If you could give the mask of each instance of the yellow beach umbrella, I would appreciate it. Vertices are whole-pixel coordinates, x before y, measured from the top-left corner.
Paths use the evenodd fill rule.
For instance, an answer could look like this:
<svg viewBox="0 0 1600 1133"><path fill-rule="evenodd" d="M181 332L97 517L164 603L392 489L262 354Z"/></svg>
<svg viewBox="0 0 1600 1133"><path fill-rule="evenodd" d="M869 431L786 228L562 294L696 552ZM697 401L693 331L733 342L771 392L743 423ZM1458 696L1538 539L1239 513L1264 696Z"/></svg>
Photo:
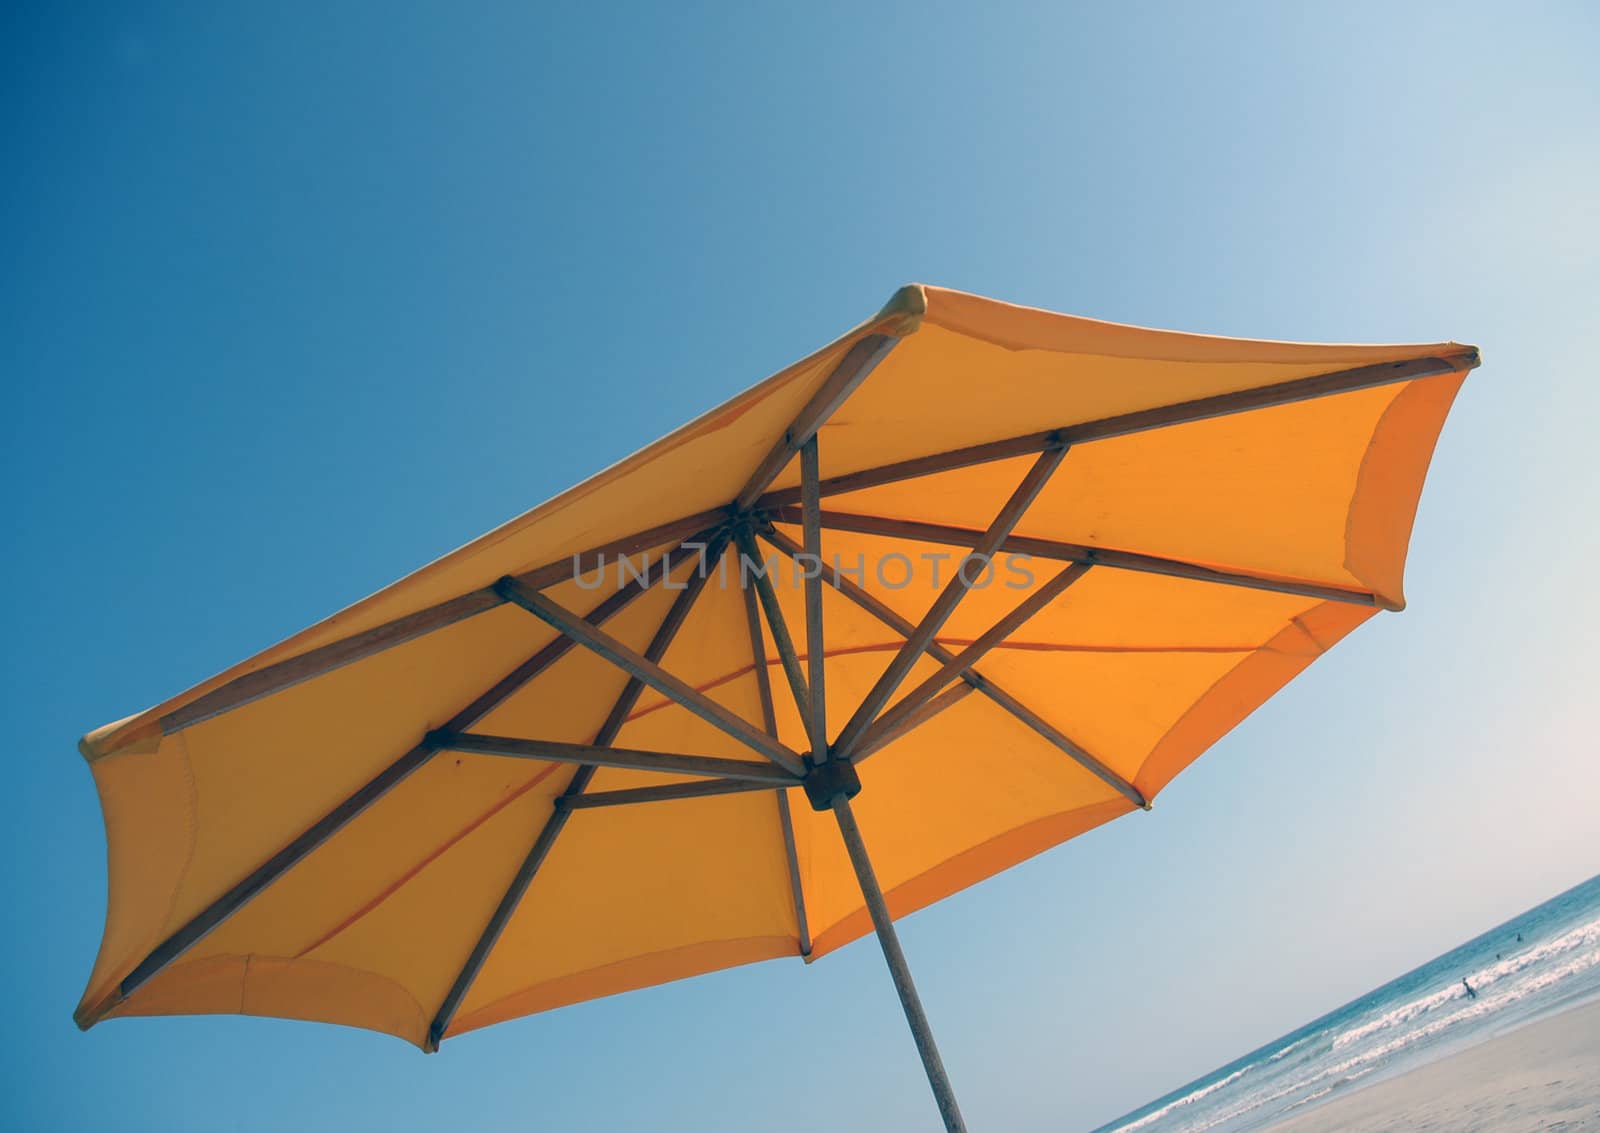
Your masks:
<svg viewBox="0 0 1600 1133"><path fill-rule="evenodd" d="M1377 610L1398 610L1409 531L1435 438L1476 350L1453 343L1404 346L1303 345L1171 333L1069 317L932 287L907 286L870 322L639 453L373 596L173 699L84 738L109 838L109 904L104 941L76 1018L243 1012L374 1028L431 1050L443 1039L532 1012L747 962L796 955L814 959L876 929L949 1129L962 1125L891 921L1152 800L1173 777L1270 695Z"/></svg>

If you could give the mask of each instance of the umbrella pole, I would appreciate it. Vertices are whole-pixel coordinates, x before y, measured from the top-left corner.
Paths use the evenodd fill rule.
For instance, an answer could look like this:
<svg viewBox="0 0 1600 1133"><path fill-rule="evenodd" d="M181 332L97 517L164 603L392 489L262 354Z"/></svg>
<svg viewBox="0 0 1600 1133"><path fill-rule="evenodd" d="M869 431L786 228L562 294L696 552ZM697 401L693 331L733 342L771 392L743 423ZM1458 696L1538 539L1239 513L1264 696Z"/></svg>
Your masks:
<svg viewBox="0 0 1600 1133"><path fill-rule="evenodd" d="M966 1128L896 933L846 794L840 793L831 798L831 805L854 868L873 923L944 1123L947 1133L966 1133Z"/></svg>

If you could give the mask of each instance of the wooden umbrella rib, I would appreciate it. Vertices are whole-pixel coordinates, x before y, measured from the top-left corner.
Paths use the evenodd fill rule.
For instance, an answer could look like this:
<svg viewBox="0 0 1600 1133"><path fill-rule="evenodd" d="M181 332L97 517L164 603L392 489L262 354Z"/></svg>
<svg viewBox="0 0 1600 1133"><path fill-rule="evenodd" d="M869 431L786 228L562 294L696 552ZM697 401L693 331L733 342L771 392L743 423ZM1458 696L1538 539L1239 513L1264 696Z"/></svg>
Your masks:
<svg viewBox="0 0 1600 1133"><path fill-rule="evenodd" d="M736 536L737 545L745 562L752 566L750 581L762 609L799 715L808 732L811 715L811 696L809 686L789 629L770 578L765 571L765 564L748 529L741 527ZM745 585L744 564L740 564L740 588L751 589Z"/></svg>
<svg viewBox="0 0 1600 1133"><path fill-rule="evenodd" d="M1081 443L1470 369L1479 363L1475 352L1359 367L975 445L819 480L819 494L833 495L1039 452L1053 445ZM489 586L239 677L160 718L163 733L170 734L346 665L502 605L503 599ZM765 491L771 481L841 401L822 398L797 419L740 495L735 507L707 510L619 538L516 576L527 585L541 589L571 579L576 570L594 570L606 557L637 553L715 525L736 511L781 509L802 502L803 487ZM1227 583L1373 605L1372 596L1336 588L1267 582L1175 563L1174 570L1158 570L1159 558L1131 555L1126 563L1102 563ZM839 381L846 397L898 339L870 335L856 346L881 337L878 357L855 359L861 365L852 382Z"/></svg>
<svg viewBox="0 0 1600 1133"><path fill-rule="evenodd" d="M826 723L825 668L826 661L822 606L820 496L818 488L820 476L819 449L817 438L813 435L801 449L803 544L807 558L806 568L803 572L808 666L809 713L806 722L814 764L826 762L829 756Z"/></svg>
<svg viewBox="0 0 1600 1133"><path fill-rule="evenodd" d="M1080 424L1054 428L896 462L824 479L819 486L823 495L835 495L1040 452L1054 444L1082 444L1177 425L1470 369L1479 364L1476 351L1461 355L1425 358L1363 366L1114 416ZM766 509L800 503L800 487L767 491L753 506Z"/></svg>
<svg viewBox="0 0 1600 1133"><path fill-rule="evenodd" d="M608 559L614 562L617 557L637 554L671 543L679 544L669 555L690 546L704 546L712 535L725 526L729 518L728 508L716 508L680 518L599 545L514 576L523 585L536 589L543 589L569 580L579 574L603 568Z"/></svg>
<svg viewBox="0 0 1600 1133"><path fill-rule="evenodd" d="M1372 607L1379 602L1372 592L1306 581L1275 578L1223 570L1159 556L1013 534L1001 541L998 552L1167 576ZM968 548L976 547L984 533L978 530L918 521L824 511L820 519L823 528ZM768 515L771 520L788 524L801 522L796 508L779 508Z"/></svg>
<svg viewBox="0 0 1600 1133"><path fill-rule="evenodd" d="M500 606L503 600L487 587L235 678L162 716L160 722L163 733L170 735L339 668Z"/></svg>
<svg viewBox="0 0 1600 1133"><path fill-rule="evenodd" d="M436 1050L462 1002L571 815L571 806L561 805L585 794L597 769L593 764L579 765L502 896L429 1025L424 1049ZM722 556L730 535L725 528L709 535L704 569L697 570L675 599L645 651L645 657L658 662L677 635L706 584L712 563ZM607 747L615 740L645 687L641 678L631 675L596 735L593 747ZM575 638L564 634L560 640L577 643Z"/></svg>
<svg viewBox="0 0 1600 1133"><path fill-rule="evenodd" d="M798 778L771 764L691 754L620 748L608 745L585 745L543 740L462 732L450 733L429 733L429 741L440 749L505 757L583 764L588 766L663 772L696 776L718 776L769 785L798 785Z"/></svg>
<svg viewBox="0 0 1600 1133"><path fill-rule="evenodd" d="M1084 576L1091 568L1087 564L1073 563L1036 588L1016 606L957 655L942 664L939 670L925 680L879 717L862 738L862 745L870 745L874 732L894 730L901 718L916 712L939 694L949 682L974 666L987 654Z"/></svg>
<svg viewBox="0 0 1600 1133"><path fill-rule="evenodd" d="M819 494L833 495L1039 452L1062 443L1076 444L1469 369L1479 364L1476 351L1462 354L1359 367L1028 434L916 458L820 480ZM162 732L170 734L501 605L504 599L491 587L485 587L234 679L161 717ZM822 399L796 420L743 491L734 508L711 509L627 535L516 576L527 585L540 589L571 579L577 571L594 570L606 557L637 553L706 529L743 511L781 509L802 502L803 487L764 490L843 397ZM1257 587L1362 603L1359 592L1283 583ZM898 339L871 335L856 346L882 337L877 358L863 360L853 383L839 382L846 397ZM1204 569L1174 563L1176 575L1252 586L1246 575L1204 574ZM1131 555L1122 567L1151 570L1163 560ZM749 495L759 481L762 490Z"/></svg>
<svg viewBox="0 0 1600 1133"><path fill-rule="evenodd" d="M737 513L747 511L757 498L761 496L798 451L895 346L900 339L890 335L874 333L866 335L852 345L835 368L762 461L736 497L733 510Z"/></svg>
<svg viewBox="0 0 1600 1133"><path fill-rule="evenodd" d="M173 734L274 694L503 605L505 600L490 585L237 677L160 717L162 734ZM673 541L679 544L663 561L687 547L702 544L726 518L726 510L720 509L689 516L589 549L517 576L530 586L544 587L573 578L576 568L591 570L607 558L651 549Z"/></svg>
<svg viewBox="0 0 1600 1133"><path fill-rule="evenodd" d="M277 879L435 755L437 749L425 744L416 746L367 783L169 936L120 982L120 996L125 999L187 951Z"/></svg>
<svg viewBox="0 0 1600 1133"><path fill-rule="evenodd" d="M857 746L851 762L858 764L871 755L913 731L956 704L979 690L977 685L958 681L955 685L920 703L904 713L897 713L892 721L884 717L865 733Z"/></svg>
<svg viewBox="0 0 1600 1133"><path fill-rule="evenodd" d="M558 807L571 810L651 803L765 791L781 792L783 788L772 783L730 778L645 787L621 789L561 797L557 803Z"/></svg>
<svg viewBox="0 0 1600 1133"><path fill-rule="evenodd" d="M1073 758L1088 771L1121 794L1136 806L1146 810L1152 808L1149 799L1135 786L1089 752L1074 740L1024 704L1014 696L979 674L981 692L993 702L1044 739Z"/></svg>
<svg viewBox="0 0 1600 1133"><path fill-rule="evenodd" d="M571 814L570 809L557 805L543 825L531 848L490 918L488 923L429 1026L424 1045L425 1050L436 1051L461 1002L518 906L534 876L545 860ZM593 767L581 766L576 772L564 795L581 794L594 772Z"/></svg>
<svg viewBox="0 0 1600 1133"><path fill-rule="evenodd" d="M1114 416L1058 429L1059 440L1071 445L1115 438L1145 431L1280 406L1459 371L1477 365L1476 351L1467 358L1450 359L1430 357L1372 364L1188 401Z"/></svg>
<svg viewBox="0 0 1600 1133"><path fill-rule="evenodd" d="M672 604L644 653L648 660L658 663L671 645L708 582L713 566L722 556L731 538L731 532L725 528L708 539L702 569L697 570ZM614 703L595 740L596 746L609 746L632 714L645 685L636 675L630 677L622 692Z"/></svg>
<svg viewBox="0 0 1600 1133"><path fill-rule="evenodd" d="M1057 430L1052 429L922 456L827 478L820 481L819 490L822 496L832 496L1012 458L1035 455L1059 441ZM802 486L770 490L753 504L754 510L768 510L793 506L802 503Z"/></svg>
<svg viewBox="0 0 1600 1133"><path fill-rule="evenodd" d="M505 597L646 684L700 718L761 754L794 775L804 775L804 763L800 756L648 659L599 629L588 625L577 615L511 577L496 584Z"/></svg>
<svg viewBox="0 0 1600 1133"><path fill-rule="evenodd" d="M787 790L779 790L775 793L788 873L790 880L791 896L796 918L798 953L802 958L810 958L813 946L801 879L793 822Z"/></svg>
<svg viewBox="0 0 1600 1133"><path fill-rule="evenodd" d="M743 596L763 727L768 734L776 738L778 733L769 672L766 660L761 627L761 615L756 597L750 588L741 586ZM799 952L802 957L810 957L812 946L798 860L792 817L786 791L777 791L776 797L793 905L796 917Z"/></svg>
<svg viewBox="0 0 1600 1133"><path fill-rule="evenodd" d="M158 945L119 985L119 993L124 998L165 968L254 897L428 761L441 749L425 739L374 777ZM557 661L572 647L568 638L551 641L455 715L445 726L450 730L467 729ZM599 626L642 594L644 587L631 582L600 603L584 619Z"/></svg>
<svg viewBox="0 0 1600 1133"><path fill-rule="evenodd" d="M999 686L990 678L973 669L966 669L959 678L1066 754L1139 807L1148 809L1148 800L1137 788ZM828 564L824 566L825 577L844 597L903 637L908 637L915 628L911 622L897 613L865 589ZM761 530L762 537L783 553L792 556L800 551L800 546L783 533L768 527ZM946 663L955 655L936 642L931 642L925 651L935 662Z"/></svg>
<svg viewBox="0 0 1600 1133"><path fill-rule="evenodd" d="M855 743L880 712L918 659L932 643L937 632L952 613L969 587L959 567L954 576L944 588L852 716L833 745L835 752L848 759ZM1051 448L1041 453L989 527L973 545L972 556L986 559L998 549L1065 456L1065 448Z"/></svg>

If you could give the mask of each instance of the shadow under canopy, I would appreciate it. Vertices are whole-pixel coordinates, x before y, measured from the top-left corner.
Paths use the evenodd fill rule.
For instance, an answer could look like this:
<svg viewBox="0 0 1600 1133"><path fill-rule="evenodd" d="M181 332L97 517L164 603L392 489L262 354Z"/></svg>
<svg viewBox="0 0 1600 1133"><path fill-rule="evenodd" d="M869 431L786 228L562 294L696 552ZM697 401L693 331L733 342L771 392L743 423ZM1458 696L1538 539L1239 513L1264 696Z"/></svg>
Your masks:
<svg viewBox="0 0 1600 1133"><path fill-rule="evenodd" d="M869 322L624 461L348 609L159 706L91 733L82 742L105 811L111 888L104 940L76 1018L235 1012L325 1021L384 1031L421 1046L532 1012L761 959L820 956L876 930L948 1129L963 1124L894 932L893 920L1151 801L1181 770L1322 653L1379 610L1397 610L1411 524L1437 434L1477 350L1454 343L1395 346L1286 344L1157 331L1070 317L933 287L906 286Z"/></svg>

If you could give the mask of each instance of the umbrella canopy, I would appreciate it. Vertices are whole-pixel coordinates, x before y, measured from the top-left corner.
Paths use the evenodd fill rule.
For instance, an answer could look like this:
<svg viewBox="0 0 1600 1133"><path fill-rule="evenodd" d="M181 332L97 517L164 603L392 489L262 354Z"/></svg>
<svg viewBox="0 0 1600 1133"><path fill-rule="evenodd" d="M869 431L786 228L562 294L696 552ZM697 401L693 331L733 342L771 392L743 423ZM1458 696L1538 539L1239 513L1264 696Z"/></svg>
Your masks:
<svg viewBox="0 0 1600 1133"><path fill-rule="evenodd" d="M877 927L916 1027L921 1019L889 922L1152 800L1172 778L1288 680L1377 611L1400 609L1408 533L1436 437L1476 349L1452 343L1398 346L1303 345L1180 334L1074 318L932 287L910 286L869 322L626 460L386 589L157 707L93 732L82 741L106 816L110 897L104 941L76 1018L225 1012L312 1019L375 1029L422 1046L531 1012L751 961L825 954Z"/></svg>

